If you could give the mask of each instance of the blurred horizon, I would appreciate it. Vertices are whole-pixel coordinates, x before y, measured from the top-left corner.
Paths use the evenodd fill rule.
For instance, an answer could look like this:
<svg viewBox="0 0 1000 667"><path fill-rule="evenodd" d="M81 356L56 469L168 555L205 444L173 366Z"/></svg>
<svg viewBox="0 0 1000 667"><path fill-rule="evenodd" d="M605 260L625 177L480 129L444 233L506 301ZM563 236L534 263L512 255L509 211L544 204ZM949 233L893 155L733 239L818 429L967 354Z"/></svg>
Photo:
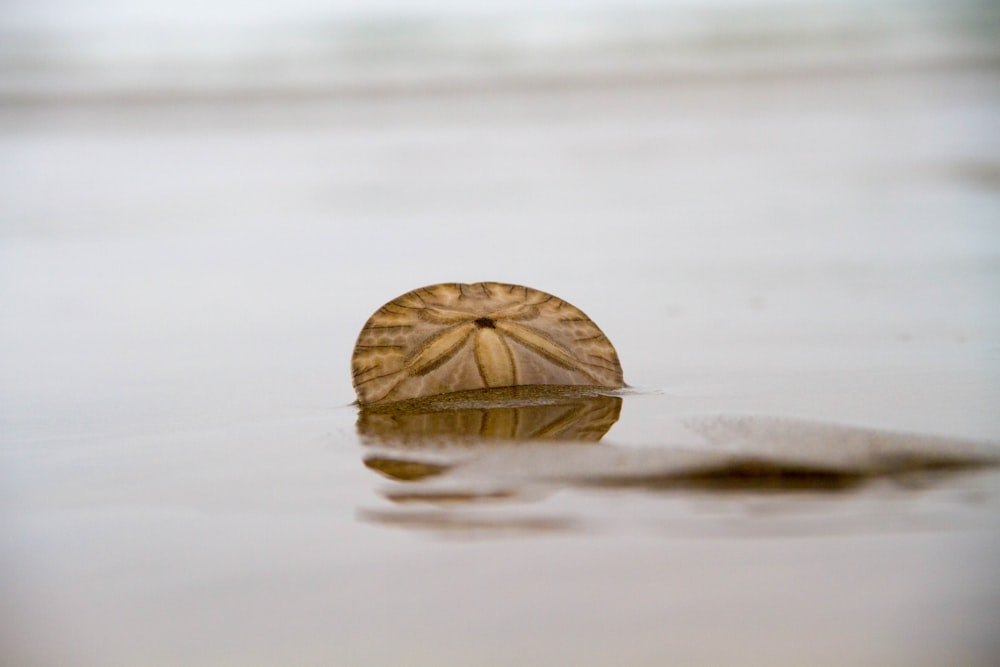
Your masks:
<svg viewBox="0 0 1000 667"><path fill-rule="evenodd" d="M216 97L251 93L281 94L415 90L584 81L601 86L612 81L837 71L876 72L883 69L983 65L995 68L1000 61L1000 47L995 39L1000 21L1000 9L991 3L968 0L953 3L891 2L872 7L855 0L798 0L629 2L601 0L468 6L444 0L416 5L390 0L375 3L298 1L291 3L156 3L138 6L116 0L76 7L72 3L49 0L39 3L9 2L0 16L0 103L35 102L131 97Z"/></svg>

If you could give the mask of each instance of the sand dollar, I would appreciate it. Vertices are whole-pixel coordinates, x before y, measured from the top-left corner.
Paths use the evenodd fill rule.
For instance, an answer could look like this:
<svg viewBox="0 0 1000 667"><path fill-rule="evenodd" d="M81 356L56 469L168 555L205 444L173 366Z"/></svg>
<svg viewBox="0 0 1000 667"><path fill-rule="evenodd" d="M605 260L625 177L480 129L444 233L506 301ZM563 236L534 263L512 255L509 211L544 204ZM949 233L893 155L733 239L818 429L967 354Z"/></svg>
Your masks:
<svg viewBox="0 0 1000 667"><path fill-rule="evenodd" d="M377 310L364 325L355 346L352 359L353 384L360 404L375 404L477 389L529 385L578 385L611 388L624 387L622 371L616 351L601 330L581 310L552 295L528 287L491 282L467 284L447 283L420 288L394 299Z"/></svg>

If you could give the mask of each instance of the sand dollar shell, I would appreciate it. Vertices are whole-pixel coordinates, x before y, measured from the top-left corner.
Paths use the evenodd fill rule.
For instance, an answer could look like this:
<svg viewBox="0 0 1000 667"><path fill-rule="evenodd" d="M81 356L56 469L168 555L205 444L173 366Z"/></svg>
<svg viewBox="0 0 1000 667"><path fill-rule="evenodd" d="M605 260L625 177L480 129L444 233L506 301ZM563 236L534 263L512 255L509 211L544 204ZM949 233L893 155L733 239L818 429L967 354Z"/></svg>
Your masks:
<svg viewBox="0 0 1000 667"><path fill-rule="evenodd" d="M522 286L490 282L468 284L448 283L419 288L387 303L371 316L359 335L352 358L353 382L360 404L375 404L484 388L529 385L578 385L612 388L624 387L622 371L616 351L601 330L581 310L550 294Z"/></svg>

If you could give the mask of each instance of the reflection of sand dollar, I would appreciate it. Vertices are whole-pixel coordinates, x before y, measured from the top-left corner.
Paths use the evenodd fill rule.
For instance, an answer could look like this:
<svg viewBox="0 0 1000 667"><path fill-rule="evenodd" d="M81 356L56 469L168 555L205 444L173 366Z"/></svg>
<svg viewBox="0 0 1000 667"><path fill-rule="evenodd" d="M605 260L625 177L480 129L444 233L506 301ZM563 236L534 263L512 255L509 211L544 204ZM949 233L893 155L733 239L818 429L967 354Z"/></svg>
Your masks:
<svg viewBox="0 0 1000 667"><path fill-rule="evenodd" d="M561 440L581 442L598 442L619 419L622 397L586 393L582 390L565 389L560 387L516 387L476 392L465 392L448 396L452 401L442 399L410 402L361 409L357 424L358 432L367 444L385 443L392 444L493 439L536 440Z"/></svg>
<svg viewBox="0 0 1000 667"><path fill-rule="evenodd" d="M424 287L407 293L379 308L366 323L357 340L352 359L353 382L360 404L375 404L468 390L525 385L577 385L608 388L624 387L622 371L616 351L601 330L581 310L549 294L526 287L492 282L470 284L448 283Z"/></svg>

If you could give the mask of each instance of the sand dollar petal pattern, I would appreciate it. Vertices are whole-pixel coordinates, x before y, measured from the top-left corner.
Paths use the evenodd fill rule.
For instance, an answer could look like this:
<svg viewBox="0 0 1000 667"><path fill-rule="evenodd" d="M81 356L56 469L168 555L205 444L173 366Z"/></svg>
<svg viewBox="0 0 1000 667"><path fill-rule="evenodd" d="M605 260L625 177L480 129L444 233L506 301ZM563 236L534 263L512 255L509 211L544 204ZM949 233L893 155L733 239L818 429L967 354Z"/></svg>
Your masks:
<svg viewBox="0 0 1000 667"><path fill-rule="evenodd" d="M377 310L364 325L355 346L352 359L353 382L360 404L377 404L476 389L528 385L557 385L619 388L624 386L622 371L616 351L601 330L581 310L552 295L528 287L492 282L468 284L446 283L419 288L394 299Z"/></svg>

